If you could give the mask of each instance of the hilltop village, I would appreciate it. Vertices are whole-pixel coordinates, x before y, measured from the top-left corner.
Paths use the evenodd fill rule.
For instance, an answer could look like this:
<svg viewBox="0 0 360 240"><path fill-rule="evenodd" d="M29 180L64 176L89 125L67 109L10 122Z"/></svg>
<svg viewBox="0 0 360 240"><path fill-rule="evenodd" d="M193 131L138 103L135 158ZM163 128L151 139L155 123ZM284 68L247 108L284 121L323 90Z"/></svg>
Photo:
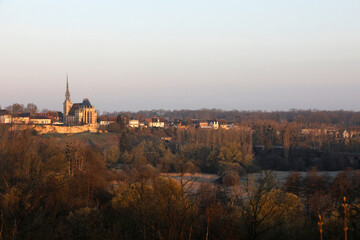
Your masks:
<svg viewBox="0 0 360 240"><path fill-rule="evenodd" d="M0 109L0 124L5 124L19 126L53 126L66 128L70 129L75 128L81 131L88 131L92 128L92 132L107 132L107 129L119 122L119 116L114 116L98 115L93 104L91 104L89 99L85 98L81 103L76 103L72 104L69 95L64 102L64 112L54 111L49 111L40 113L36 112L13 112L8 109ZM223 119L179 119L171 120L167 118L156 116L148 118L140 117L125 116L121 116L121 120L129 129L154 128L166 128L189 129L193 128L197 129L212 130L245 130L250 132L254 131L251 127L247 127L243 124L239 122L234 122ZM339 139L346 139L360 137L360 129L353 127L348 128L333 126L323 127L313 128L305 127L300 130L302 135L317 136L332 136ZM281 131L276 131L277 136L281 134Z"/></svg>
<svg viewBox="0 0 360 240"><path fill-rule="evenodd" d="M39 113L35 104L29 104L25 107L20 104L14 104L4 109L0 109L0 124L6 124L14 126L38 126L47 127L48 131L40 131L40 133L54 132L65 133L74 133L90 131L91 132L107 132L113 128L112 125L116 125L120 122L130 129L156 128L163 129L167 128L186 129L223 130L241 130L249 133L253 133L257 130L247 121L233 121L225 119L183 118L176 118L170 119L170 117L155 116L147 117L137 114L137 117L132 114L124 114L115 116L112 114L99 115L88 98L83 99L82 103L72 103L71 98L68 81L67 79L66 85L65 100L63 104L63 112L57 111L47 111ZM335 139L352 139L360 137L360 128L355 125L345 126L338 124L321 124L303 124L297 130L299 135L316 137L323 136L331 137ZM280 136L284 132L281 128L277 129L265 122L263 124L268 124L274 134Z"/></svg>

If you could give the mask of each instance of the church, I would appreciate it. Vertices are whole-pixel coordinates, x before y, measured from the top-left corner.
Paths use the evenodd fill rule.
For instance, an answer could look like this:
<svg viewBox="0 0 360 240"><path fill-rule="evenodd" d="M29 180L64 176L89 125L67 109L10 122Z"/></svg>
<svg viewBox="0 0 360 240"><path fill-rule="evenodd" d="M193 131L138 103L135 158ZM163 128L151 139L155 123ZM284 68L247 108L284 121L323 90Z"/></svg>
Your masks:
<svg viewBox="0 0 360 240"><path fill-rule="evenodd" d="M95 107L90 103L89 99L85 98L82 103L75 103L73 104L70 99L70 94L68 82L67 78L65 101L63 105L64 109L63 116L63 122L65 126L87 125L93 125L97 123L97 114L95 110Z"/></svg>

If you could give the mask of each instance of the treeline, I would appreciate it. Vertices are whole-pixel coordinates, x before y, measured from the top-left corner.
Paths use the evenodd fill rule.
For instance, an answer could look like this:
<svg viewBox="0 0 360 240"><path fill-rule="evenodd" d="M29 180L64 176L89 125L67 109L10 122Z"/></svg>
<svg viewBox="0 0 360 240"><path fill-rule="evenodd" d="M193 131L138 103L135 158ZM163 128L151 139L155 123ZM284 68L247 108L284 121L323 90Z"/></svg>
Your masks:
<svg viewBox="0 0 360 240"><path fill-rule="evenodd" d="M360 137L358 127L353 127L348 130L356 133L351 137L345 138L341 136L342 131L332 130L331 126L324 124L319 124L313 123L308 126L316 131L307 134L302 131L307 128L304 123L290 122L280 123L270 120L258 120L251 122L252 130L252 140L254 147L254 154L256 157L256 164L263 169L292 170L306 171L316 166L319 170L335 171L336 170L343 170L349 167L359 169L360 167Z"/></svg>
<svg viewBox="0 0 360 240"><path fill-rule="evenodd" d="M160 171L147 162L137 161L145 159L140 150L131 152L137 160L128 163L126 168L119 170L108 168L101 149L75 140L50 138L38 136L31 131L11 132L0 128L0 239L166 239L180 240L193 239L319 239L318 214L323 217L324 239L340 239L343 235L344 211L341 205L345 196L349 205L346 220L349 239L358 239L360 235L360 175L358 171L348 170L341 173L334 179L320 175L315 171L311 171L305 177L294 172L282 186L278 183L273 173L265 171L259 178L248 174L240 182L236 175L225 174L219 184L201 183L195 187L192 182L182 181L178 182L164 175L160 175ZM209 137L189 134L183 135L184 141L200 142ZM227 156L234 156L225 152L218 157L220 166ZM166 159L166 146L163 155L152 156L152 160ZM127 143L134 140L130 136L127 141L122 140L125 154ZM243 165L224 166L227 172L231 168ZM222 140L213 136L214 142ZM183 168L182 174L190 169ZM240 149L246 145L235 146Z"/></svg>
<svg viewBox="0 0 360 240"><path fill-rule="evenodd" d="M161 172L173 172L180 173L186 171L222 174L227 171L232 171L239 174L255 170L253 162L254 157L251 140L251 134L245 130L231 131L210 131L199 129L178 129L174 128L162 129L130 129L118 126L109 126L109 130L114 130L118 135L118 145L106 145L101 149L108 164L114 166L120 165L121 168L125 168L130 165L139 165L149 164L157 169Z"/></svg>
<svg viewBox="0 0 360 240"><path fill-rule="evenodd" d="M342 127L356 126L360 126L360 112L354 111L348 111L340 110L336 111L314 110L303 110L275 111L270 112L264 111L243 111L233 110L229 111L218 109L202 109L198 110L155 110L132 112L103 112L103 115L116 116L121 115L130 116L138 118L149 118L155 116L161 116L172 121L179 119L185 120L190 119L202 119L206 120L217 119L224 119L231 122L238 122L258 120L272 120L278 122L295 122L307 124L330 124L344 126Z"/></svg>
<svg viewBox="0 0 360 240"><path fill-rule="evenodd" d="M26 106L26 108L23 104L15 103L11 105L6 107L5 110L6 110L11 114L29 113L37 113L39 110L37 106L33 103L28 103ZM43 112L47 112L49 110L45 109L44 108ZM1 105L0 108L1 110Z"/></svg>
<svg viewBox="0 0 360 240"><path fill-rule="evenodd" d="M170 128L160 129L156 128L132 129L127 128L120 116L118 122L107 126L108 131L118 134L119 143L112 146L106 146L103 150L106 161L110 164L120 164L124 166L131 163L138 162L143 164L148 163L164 172L180 172L185 166L199 172L221 174L230 169L238 174L256 171L261 169L305 171L315 167L320 170L334 171L339 170L344 170L349 167L360 170L360 135L355 135L350 138L340 138L333 134L328 134L324 131L328 128L324 124L320 125L316 134L305 134L301 131L305 128L303 123L278 123L272 120L259 120L241 123L236 129L227 130L221 129L213 130L194 128L184 129Z"/></svg>

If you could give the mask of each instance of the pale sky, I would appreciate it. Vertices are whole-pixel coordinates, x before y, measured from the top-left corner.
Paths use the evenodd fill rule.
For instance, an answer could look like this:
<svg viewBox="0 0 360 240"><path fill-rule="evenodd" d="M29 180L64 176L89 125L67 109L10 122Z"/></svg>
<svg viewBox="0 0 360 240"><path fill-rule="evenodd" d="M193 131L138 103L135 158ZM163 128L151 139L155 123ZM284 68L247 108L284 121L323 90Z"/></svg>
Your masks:
<svg viewBox="0 0 360 240"><path fill-rule="evenodd" d="M86 0L0 0L0 106L5 107L13 103L35 103L39 108L61 110L65 95L66 72L68 75L72 102L79 102L87 96L99 111L131 111L155 109L188 109L213 108L247 110L283 110L294 109L360 110L360 1L356 0L216 0L104 0L100 1Z"/></svg>

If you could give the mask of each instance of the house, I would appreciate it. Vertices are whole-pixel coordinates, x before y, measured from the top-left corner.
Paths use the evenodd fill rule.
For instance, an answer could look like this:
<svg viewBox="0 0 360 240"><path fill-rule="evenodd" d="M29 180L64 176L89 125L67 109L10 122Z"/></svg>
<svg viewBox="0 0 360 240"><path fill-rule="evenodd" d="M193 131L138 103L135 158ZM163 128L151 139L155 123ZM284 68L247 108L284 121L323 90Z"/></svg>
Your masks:
<svg viewBox="0 0 360 240"><path fill-rule="evenodd" d="M1 116L0 117L0 124L7 124L12 122L12 119L11 115L3 115Z"/></svg>
<svg viewBox="0 0 360 240"><path fill-rule="evenodd" d="M304 135L320 136L323 134L326 135L327 133L327 129L322 129L316 128L310 129L312 128L305 128L301 130L301 134Z"/></svg>
<svg viewBox="0 0 360 240"><path fill-rule="evenodd" d="M159 117L154 117L156 118L152 118L152 127L160 128L164 128L165 127L165 123L163 118Z"/></svg>
<svg viewBox="0 0 360 240"><path fill-rule="evenodd" d="M30 120L30 113L23 113L19 114L14 114L12 117L11 122L15 124L28 124Z"/></svg>
<svg viewBox="0 0 360 240"><path fill-rule="evenodd" d="M360 131L359 131L354 130L350 132L350 137L353 138L359 138L360 136Z"/></svg>
<svg viewBox="0 0 360 240"><path fill-rule="evenodd" d="M149 127L154 128L163 128L165 127L165 123L163 119L164 118L158 117L152 117L154 118L149 118L145 120L145 124Z"/></svg>
<svg viewBox="0 0 360 240"><path fill-rule="evenodd" d="M218 125L219 123L219 128L227 130L231 129L230 128L228 122L224 119L217 119Z"/></svg>
<svg viewBox="0 0 360 240"><path fill-rule="evenodd" d="M139 128L140 124L139 126L139 120L135 119L129 119L128 126L132 128Z"/></svg>
<svg viewBox="0 0 360 240"><path fill-rule="evenodd" d="M208 125L210 124L206 121L200 121L199 124L199 128L204 129L210 129L213 127Z"/></svg>
<svg viewBox="0 0 360 240"><path fill-rule="evenodd" d="M203 120L198 122L198 127L202 129L218 129L219 127L219 122L217 120L213 120L205 121Z"/></svg>
<svg viewBox="0 0 360 240"><path fill-rule="evenodd" d="M58 123L63 122L63 114L62 112L54 111L49 111L44 115L47 117L51 119L52 123Z"/></svg>
<svg viewBox="0 0 360 240"><path fill-rule="evenodd" d="M230 130L231 126L227 124L221 124L220 127L220 129L229 130Z"/></svg>
<svg viewBox="0 0 360 240"><path fill-rule="evenodd" d="M349 138L350 137L350 133L346 130L344 130L342 134L342 137L345 138Z"/></svg>
<svg viewBox="0 0 360 240"><path fill-rule="evenodd" d="M218 129L219 127L219 122L216 120L211 120L211 122L210 120L208 125L213 129Z"/></svg>
<svg viewBox="0 0 360 240"><path fill-rule="evenodd" d="M1 110L0 108L0 124L4 124L11 123L12 118L11 117L11 116L7 110Z"/></svg>
<svg viewBox="0 0 360 240"><path fill-rule="evenodd" d="M172 125L173 127L177 128L182 129L186 128L186 122L179 119L176 120L175 119Z"/></svg>
<svg viewBox="0 0 360 240"><path fill-rule="evenodd" d="M115 123L117 118L118 117L111 117L103 116L99 116L98 119L97 119L100 126L106 126L112 123Z"/></svg>
<svg viewBox="0 0 360 240"><path fill-rule="evenodd" d="M29 119L29 123L32 124L37 124L35 125L42 124L51 124L52 122L52 121L49 117L43 116L30 116Z"/></svg>

